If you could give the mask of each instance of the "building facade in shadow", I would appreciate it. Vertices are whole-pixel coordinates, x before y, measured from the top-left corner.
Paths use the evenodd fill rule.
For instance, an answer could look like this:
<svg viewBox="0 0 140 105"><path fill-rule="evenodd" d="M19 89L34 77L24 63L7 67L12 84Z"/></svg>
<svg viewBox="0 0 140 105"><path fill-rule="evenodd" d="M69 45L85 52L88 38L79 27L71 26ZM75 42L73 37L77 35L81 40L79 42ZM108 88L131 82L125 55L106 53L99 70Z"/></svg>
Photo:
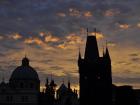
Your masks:
<svg viewBox="0 0 140 105"><path fill-rule="evenodd" d="M76 89L72 90L70 83L70 81L68 82L68 86L65 86L64 82L57 90L56 87L57 85L53 79L52 78L50 82L47 77L45 87L42 92L41 90L40 92L40 82L38 74L35 69L31 66L30 65L29 59L26 57L24 57L20 66L19 66L13 71L8 83L3 80L0 84L0 105L79 105L78 94ZM57 97L54 96L56 95Z"/></svg>
<svg viewBox="0 0 140 105"><path fill-rule="evenodd" d="M94 36L87 35L87 40L85 50L85 52L84 59L81 55L79 51L79 54L78 63L80 78L80 105L111 105L112 103L112 80L111 65L111 61L109 53L107 46L106 47L105 52L104 50L103 55L101 58L99 55L98 44L97 46L96 31Z"/></svg>

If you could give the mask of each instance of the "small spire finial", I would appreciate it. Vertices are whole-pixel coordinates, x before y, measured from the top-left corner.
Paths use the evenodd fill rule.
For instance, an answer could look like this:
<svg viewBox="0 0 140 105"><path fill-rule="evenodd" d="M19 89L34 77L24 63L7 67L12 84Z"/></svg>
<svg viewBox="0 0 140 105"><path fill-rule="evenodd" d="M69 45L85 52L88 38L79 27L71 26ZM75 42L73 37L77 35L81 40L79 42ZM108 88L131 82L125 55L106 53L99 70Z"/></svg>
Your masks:
<svg viewBox="0 0 140 105"><path fill-rule="evenodd" d="M3 70L2 81L3 82L5 82L4 72Z"/></svg>
<svg viewBox="0 0 140 105"><path fill-rule="evenodd" d="M79 54L78 59L80 60L81 59L81 55L80 48L79 46Z"/></svg>
<svg viewBox="0 0 140 105"><path fill-rule="evenodd" d="M88 27L87 29L87 37L88 35Z"/></svg>
<svg viewBox="0 0 140 105"><path fill-rule="evenodd" d="M95 37L96 35L97 31L95 27L94 29Z"/></svg>
<svg viewBox="0 0 140 105"><path fill-rule="evenodd" d="M111 61L109 52L108 47L108 42L106 40L106 46L105 57L108 58L109 61Z"/></svg>
<svg viewBox="0 0 140 105"><path fill-rule="evenodd" d="M27 55L25 51L25 58L27 58Z"/></svg>
<svg viewBox="0 0 140 105"><path fill-rule="evenodd" d="M64 85L64 78L62 78L62 82Z"/></svg>
<svg viewBox="0 0 140 105"><path fill-rule="evenodd" d="M106 39L106 48L108 48L108 41Z"/></svg>
<svg viewBox="0 0 140 105"><path fill-rule="evenodd" d="M46 79L46 84L48 87L49 82L48 77Z"/></svg>
<svg viewBox="0 0 140 105"><path fill-rule="evenodd" d="M70 76L68 76L68 89L71 90L71 85L70 80Z"/></svg>
<svg viewBox="0 0 140 105"><path fill-rule="evenodd" d="M103 57L105 55L104 46L103 44Z"/></svg>
<svg viewBox="0 0 140 105"><path fill-rule="evenodd" d="M79 48L79 56L80 54L80 46Z"/></svg>
<svg viewBox="0 0 140 105"><path fill-rule="evenodd" d="M22 60L22 66L29 66L29 59L26 57L25 56Z"/></svg>
<svg viewBox="0 0 140 105"><path fill-rule="evenodd" d="M27 56L27 45L25 43L24 54L25 59Z"/></svg>
<svg viewBox="0 0 140 105"><path fill-rule="evenodd" d="M51 74L51 82L52 80L52 72Z"/></svg>

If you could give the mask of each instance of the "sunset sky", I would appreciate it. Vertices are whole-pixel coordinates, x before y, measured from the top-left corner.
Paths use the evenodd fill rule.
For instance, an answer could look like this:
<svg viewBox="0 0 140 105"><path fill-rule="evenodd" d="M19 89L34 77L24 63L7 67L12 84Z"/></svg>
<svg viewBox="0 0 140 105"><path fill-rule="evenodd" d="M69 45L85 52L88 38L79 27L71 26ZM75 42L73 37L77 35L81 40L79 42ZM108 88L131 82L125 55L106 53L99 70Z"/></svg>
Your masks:
<svg viewBox="0 0 140 105"><path fill-rule="evenodd" d="M97 38L100 51L100 55L102 56L103 47L104 47L107 39L108 45L112 61L112 67L113 83L119 85L123 85L125 84L134 86L134 88L140 88L140 11L140 0L0 0L0 81L2 80L3 74L6 81L8 81L12 72L17 66L21 65L21 59L25 56L25 52L31 62L31 66L35 68L39 74L40 79L42 84L44 83L46 77L53 77L57 84L61 84L64 79L65 84L69 78L70 79L74 87L78 87L78 69L77 64L78 52L79 46L83 56L86 38L86 28L89 27L89 34L92 35L94 34L94 28L97 27Z"/></svg>

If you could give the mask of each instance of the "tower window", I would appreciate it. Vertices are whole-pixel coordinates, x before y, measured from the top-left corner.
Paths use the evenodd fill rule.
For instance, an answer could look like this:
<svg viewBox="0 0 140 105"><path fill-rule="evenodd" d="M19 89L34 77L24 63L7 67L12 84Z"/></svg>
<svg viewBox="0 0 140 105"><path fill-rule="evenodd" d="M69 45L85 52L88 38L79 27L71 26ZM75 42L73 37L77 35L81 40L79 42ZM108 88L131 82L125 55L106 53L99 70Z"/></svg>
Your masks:
<svg viewBox="0 0 140 105"><path fill-rule="evenodd" d="M100 79L100 76L97 76L97 79Z"/></svg>
<svg viewBox="0 0 140 105"><path fill-rule="evenodd" d="M84 76L84 79L87 80L87 76Z"/></svg>

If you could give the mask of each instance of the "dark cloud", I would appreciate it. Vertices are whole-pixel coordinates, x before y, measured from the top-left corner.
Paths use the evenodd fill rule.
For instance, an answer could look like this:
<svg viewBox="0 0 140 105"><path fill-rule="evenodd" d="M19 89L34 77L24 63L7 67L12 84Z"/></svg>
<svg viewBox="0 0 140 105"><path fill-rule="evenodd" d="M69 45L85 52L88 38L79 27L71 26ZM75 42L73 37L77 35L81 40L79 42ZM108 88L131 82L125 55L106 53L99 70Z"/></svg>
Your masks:
<svg viewBox="0 0 140 105"><path fill-rule="evenodd" d="M139 83L140 79L139 77L121 77L117 76L119 77L115 76L114 75L113 80L115 83L126 83L127 84L132 83L136 84Z"/></svg>
<svg viewBox="0 0 140 105"><path fill-rule="evenodd" d="M139 57L135 58L137 57L130 59L135 62L139 62L140 60L140 58Z"/></svg>
<svg viewBox="0 0 140 105"><path fill-rule="evenodd" d="M126 61L120 61L116 63L119 63L117 64L125 65L128 66L126 65L131 65L133 63Z"/></svg>
<svg viewBox="0 0 140 105"><path fill-rule="evenodd" d="M2 57L6 56L4 53L0 53L1 58Z"/></svg>
<svg viewBox="0 0 140 105"><path fill-rule="evenodd" d="M136 57L140 55L137 53L131 53L133 54L129 54L129 56Z"/></svg>
<svg viewBox="0 0 140 105"><path fill-rule="evenodd" d="M51 66L50 69L55 70L63 70L65 68L58 66Z"/></svg>
<svg viewBox="0 0 140 105"><path fill-rule="evenodd" d="M16 32L37 32L41 30L47 31L47 30L51 31L57 35L57 34L62 35L63 32L76 31L77 31L78 28L83 27L88 27L86 26L94 27L93 24L94 23L95 25L100 22L98 19L103 19L101 22L105 20L103 16L103 13L107 10L116 8L119 9L120 13L123 15L129 12L130 14L131 9L130 7L126 5L127 4L123 2L113 3L115 2L111 0L110 3L107 1L87 1L86 0L81 2L82 1L76 0L66 0L62 1L58 0L51 0L53 1L48 0L44 0L36 1L38 0L33 1L33 0L18 1L12 0L13 1L7 0L6 1L8 2L5 2L1 3L2 7L1 8L1 16L2 14L1 20L5 20L7 21L2 21L1 26L2 27L1 32L13 31ZM89 11L93 12L94 16L93 17L93 21L88 20L85 18L72 16L69 16L69 9L71 8L80 12L80 14L84 11ZM60 18L55 15L55 14L59 12L63 12L68 15L67 16L66 18ZM113 17L116 19L120 17L121 19L117 19L121 21L122 21L122 19L120 16L120 15L117 17Z"/></svg>
<svg viewBox="0 0 140 105"><path fill-rule="evenodd" d="M42 63L49 63L54 61L52 59L42 60L32 60L34 59L30 60L35 62Z"/></svg>

